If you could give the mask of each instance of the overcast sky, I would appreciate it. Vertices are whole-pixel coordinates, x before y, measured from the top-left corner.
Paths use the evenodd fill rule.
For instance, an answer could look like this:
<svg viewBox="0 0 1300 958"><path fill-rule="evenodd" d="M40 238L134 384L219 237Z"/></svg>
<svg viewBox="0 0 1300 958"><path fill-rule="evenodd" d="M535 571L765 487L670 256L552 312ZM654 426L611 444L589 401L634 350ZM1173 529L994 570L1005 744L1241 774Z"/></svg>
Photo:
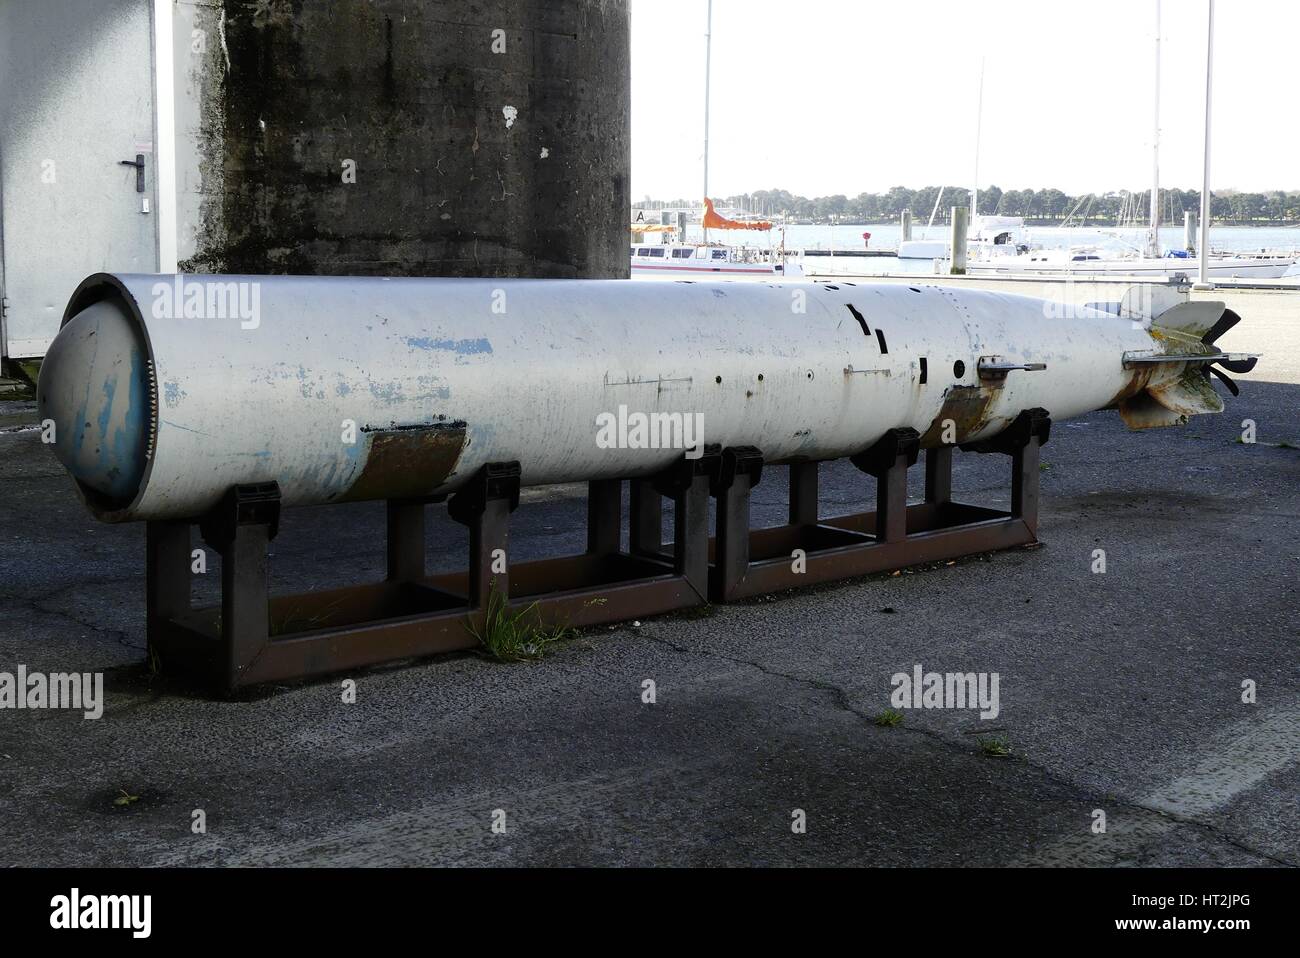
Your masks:
<svg viewBox="0 0 1300 958"><path fill-rule="evenodd" d="M777 187L808 196L883 191L891 186L970 185L975 173L977 99L981 57L986 58L979 183L1007 189L1057 187L1071 194L1150 186L1156 0L997 0L991 3L926 0L714 0L709 191L714 197ZM1248 190L1300 189L1300 129L1293 104L1299 67L1300 5L1292 0L1220 0L1216 6L1212 187ZM702 190L705 0L632 0L632 198L698 197ZM1207 0L1163 0L1160 181L1166 186L1200 188Z"/></svg>

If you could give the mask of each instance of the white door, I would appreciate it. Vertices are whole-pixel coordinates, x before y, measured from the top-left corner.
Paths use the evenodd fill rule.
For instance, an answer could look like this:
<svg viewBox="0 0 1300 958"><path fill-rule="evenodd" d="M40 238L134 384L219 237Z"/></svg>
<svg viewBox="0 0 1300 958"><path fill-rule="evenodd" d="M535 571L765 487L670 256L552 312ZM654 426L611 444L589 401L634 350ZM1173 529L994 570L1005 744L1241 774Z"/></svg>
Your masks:
<svg viewBox="0 0 1300 958"><path fill-rule="evenodd" d="M157 258L151 4L148 0L0 0L0 225L4 310L2 350L13 358L41 356L56 333L70 294L84 277L99 270L156 272ZM138 168L120 164L143 156L143 192L137 191Z"/></svg>

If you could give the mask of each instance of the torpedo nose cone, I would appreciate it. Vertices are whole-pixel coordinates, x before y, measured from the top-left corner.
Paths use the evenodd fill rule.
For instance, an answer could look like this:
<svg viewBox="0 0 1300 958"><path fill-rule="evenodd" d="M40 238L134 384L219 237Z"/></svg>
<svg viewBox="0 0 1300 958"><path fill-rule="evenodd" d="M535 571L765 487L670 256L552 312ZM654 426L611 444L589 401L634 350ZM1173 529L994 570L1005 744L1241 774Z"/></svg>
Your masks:
<svg viewBox="0 0 1300 958"><path fill-rule="evenodd" d="M147 439L151 421L151 403L146 349L139 329L120 303L112 299L94 303L80 312L63 327L51 345L39 372L38 405L41 420L54 422L54 453L91 498L101 498L101 505L114 509L128 505L136 496L145 472Z"/></svg>

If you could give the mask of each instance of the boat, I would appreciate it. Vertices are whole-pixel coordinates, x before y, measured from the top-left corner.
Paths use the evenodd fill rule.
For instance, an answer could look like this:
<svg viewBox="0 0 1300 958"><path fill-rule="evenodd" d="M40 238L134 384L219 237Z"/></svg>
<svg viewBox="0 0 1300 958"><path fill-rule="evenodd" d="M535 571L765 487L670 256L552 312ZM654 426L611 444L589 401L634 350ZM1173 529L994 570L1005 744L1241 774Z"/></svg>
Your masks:
<svg viewBox="0 0 1300 958"><path fill-rule="evenodd" d="M967 262L967 272L988 274L1117 275L1148 278L1196 277L1199 262L1184 251L1174 251L1160 258L1146 255L1123 256L1096 246L1075 246L1067 249L1036 249L1013 256ZM1281 278L1296 263L1293 257L1255 254L1243 255L1211 252L1208 258L1208 276L1216 280Z"/></svg>
<svg viewBox="0 0 1300 958"><path fill-rule="evenodd" d="M979 166L982 128L982 113L985 61L981 59L979 87L976 112L977 120L974 166L970 208L973 214L967 230L967 258L993 262L1029 250L1029 238L1022 216L979 215ZM900 241L897 255L899 259L922 259L939 260L951 258L950 239L938 238ZM942 186L938 192L925 233L932 230L946 187Z"/></svg>
<svg viewBox="0 0 1300 958"><path fill-rule="evenodd" d="M979 274L1035 274L1132 277L1166 279L1183 276L1189 279L1200 275L1201 265L1194 256L1189 237L1187 249L1163 251L1159 240L1160 216L1159 158L1160 126L1161 3L1155 0L1154 117L1152 183L1149 202L1149 219L1144 245L1116 251L1094 246L1074 246L1063 249L1029 249L1011 257L973 258L967 263L967 272ZM1203 204L1204 278L1208 280L1275 279L1286 275L1296 263L1296 256L1266 252L1241 254L1208 249L1209 204ZM1206 137L1207 164L1203 195L1208 196L1209 125L1207 112ZM1212 21L1209 36L1212 41Z"/></svg>
<svg viewBox="0 0 1300 958"><path fill-rule="evenodd" d="M632 228L633 245L629 246L632 277L705 278L783 278L803 275L803 268L796 262L788 262L783 238L779 246L757 247L709 242L709 230L755 231L770 233L773 223L762 220L732 219L717 213L708 191L709 77L711 45L712 0L709 1L706 35L705 121L703 165L704 177L704 209L701 220L703 242L686 243L684 215L677 225L633 223Z"/></svg>
<svg viewBox="0 0 1300 958"><path fill-rule="evenodd" d="M797 262L787 262L783 249L724 245L718 244L668 242L657 245L640 245L631 247L631 269L633 277L668 276L732 277L741 276L774 277L803 276L803 268Z"/></svg>
<svg viewBox="0 0 1300 958"><path fill-rule="evenodd" d="M968 233L967 245L969 258L989 261L1026 252L1029 248L1029 238L1022 217L985 215L974 218ZM922 239L900 242L897 255L899 259L944 259L950 257L950 244L948 239Z"/></svg>

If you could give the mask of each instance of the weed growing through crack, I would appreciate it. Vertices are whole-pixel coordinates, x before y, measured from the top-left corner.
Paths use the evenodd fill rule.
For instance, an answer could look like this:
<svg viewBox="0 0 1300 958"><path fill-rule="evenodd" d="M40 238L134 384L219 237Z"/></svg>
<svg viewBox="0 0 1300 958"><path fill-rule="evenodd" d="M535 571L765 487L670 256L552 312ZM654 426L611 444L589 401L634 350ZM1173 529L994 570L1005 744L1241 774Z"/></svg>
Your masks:
<svg viewBox="0 0 1300 958"><path fill-rule="evenodd" d="M1011 757L1013 753L1008 739L1004 736L998 735L980 736L977 741L982 753L988 757L1005 758Z"/></svg>
<svg viewBox="0 0 1300 958"><path fill-rule="evenodd" d="M490 591L482 630L470 624L469 631L479 643L481 655L499 662L526 662L539 660L551 652L557 643L576 637L577 631L567 626L546 626L541 621L536 602L521 610L513 611L507 606L505 597L494 589Z"/></svg>
<svg viewBox="0 0 1300 958"><path fill-rule="evenodd" d="M895 727L902 723L905 714L900 711L890 707L875 716L873 720L874 724L880 727Z"/></svg>

